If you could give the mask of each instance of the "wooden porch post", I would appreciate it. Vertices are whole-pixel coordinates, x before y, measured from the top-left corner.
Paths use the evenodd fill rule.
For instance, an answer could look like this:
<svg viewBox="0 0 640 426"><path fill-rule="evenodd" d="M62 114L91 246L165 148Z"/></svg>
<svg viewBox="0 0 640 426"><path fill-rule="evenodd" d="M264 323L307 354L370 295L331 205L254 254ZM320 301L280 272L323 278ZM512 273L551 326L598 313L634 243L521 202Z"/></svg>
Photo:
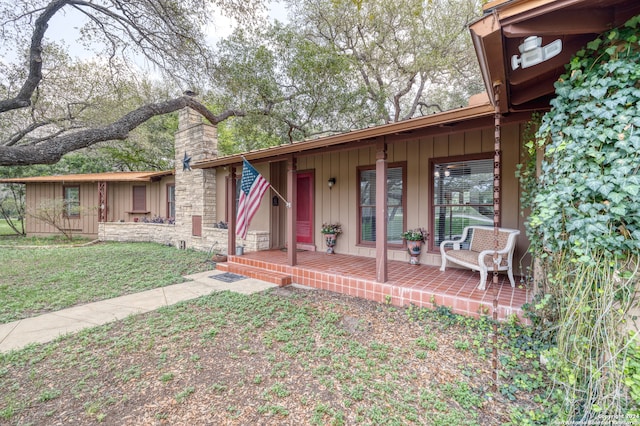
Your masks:
<svg viewBox="0 0 640 426"><path fill-rule="evenodd" d="M376 143L376 240L376 280L379 282L386 282L388 278L387 263L387 167L387 147L384 140Z"/></svg>
<svg viewBox="0 0 640 426"><path fill-rule="evenodd" d="M290 207L287 213L287 245L288 263L291 267L297 265L297 232L296 228L297 208L297 165L295 156L291 156L287 161L287 196L290 203Z"/></svg>
<svg viewBox="0 0 640 426"><path fill-rule="evenodd" d="M229 177L227 183L227 200L226 204L228 221L228 238L227 245L228 255L235 255L236 245L236 205L235 201L236 187L236 167L231 165Z"/></svg>

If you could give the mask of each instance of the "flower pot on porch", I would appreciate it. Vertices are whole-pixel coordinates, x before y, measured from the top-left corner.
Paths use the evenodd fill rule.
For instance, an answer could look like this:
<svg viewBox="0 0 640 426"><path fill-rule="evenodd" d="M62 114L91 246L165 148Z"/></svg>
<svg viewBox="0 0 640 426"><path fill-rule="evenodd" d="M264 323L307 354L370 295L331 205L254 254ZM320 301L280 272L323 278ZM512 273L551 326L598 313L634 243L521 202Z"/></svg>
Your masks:
<svg viewBox="0 0 640 426"><path fill-rule="evenodd" d="M330 254L334 254L334 247L336 243L337 235L337 234L330 233L326 233L325 236L325 242L327 246L327 253Z"/></svg>
<svg viewBox="0 0 640 426"><path fill-rule="evenodd" d="M223 254L214 254L212 257L212 261L216 263L222 263L227 262L227 256Z"/></svg>
<svg viewBox="0 0 640 426"><path fill-rule="evenodd" d="M422 245L422 241L417 241L407 240L407 246L408 252L410 256L410 264L414 264L415 265L419 264L419 257L421 254Z"/></svg>

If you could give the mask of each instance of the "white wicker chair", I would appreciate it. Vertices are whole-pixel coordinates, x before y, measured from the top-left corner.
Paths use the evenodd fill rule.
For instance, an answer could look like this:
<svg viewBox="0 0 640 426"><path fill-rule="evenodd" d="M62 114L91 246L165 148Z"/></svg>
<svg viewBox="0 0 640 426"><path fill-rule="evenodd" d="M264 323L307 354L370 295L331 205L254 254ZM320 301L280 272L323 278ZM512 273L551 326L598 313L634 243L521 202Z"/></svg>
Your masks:
<svg viewBox="0 0 640 426"><path fill-rule="evenodd" d="M463 232L460 238L442 241L440 245L440 249L442 260L441 271L445 271L447 262L448 261L480 272L480 282L478 289L485 291L488 271L494 272L494 261L495 243L494 228L485 226L469 226L464 228ZM499 228L498 237L498 271L507 271L511 286L515 288L515 282L513 274L513 255L516 243L516 237L521 233L517 229ZM468 248L462 246L467 239L469 232L472 233Z"/></svg>

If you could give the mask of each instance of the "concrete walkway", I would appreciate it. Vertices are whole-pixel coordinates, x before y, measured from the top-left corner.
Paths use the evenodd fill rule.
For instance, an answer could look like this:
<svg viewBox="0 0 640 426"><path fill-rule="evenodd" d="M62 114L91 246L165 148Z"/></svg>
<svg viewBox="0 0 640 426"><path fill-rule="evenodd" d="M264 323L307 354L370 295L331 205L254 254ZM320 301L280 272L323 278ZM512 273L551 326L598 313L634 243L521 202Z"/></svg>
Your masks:
<svg viewBox="0 0 640 426"><path fill-rule="evenodd" d="M82 329L95 326L122 319L130 315L148 312L164 306L168 306L182 301L192 299L218 291L228 290L244 294L250 294L278 286L252 278L246 278L230 283L224 282L210 277L225 273L216 270L196 274L185 277L191 281L97 302L91 303L4 324L0 324L0 352L7 352L15 349L19 349L31 343L44 343L49 342L62 335L75 332Z"/></svg>

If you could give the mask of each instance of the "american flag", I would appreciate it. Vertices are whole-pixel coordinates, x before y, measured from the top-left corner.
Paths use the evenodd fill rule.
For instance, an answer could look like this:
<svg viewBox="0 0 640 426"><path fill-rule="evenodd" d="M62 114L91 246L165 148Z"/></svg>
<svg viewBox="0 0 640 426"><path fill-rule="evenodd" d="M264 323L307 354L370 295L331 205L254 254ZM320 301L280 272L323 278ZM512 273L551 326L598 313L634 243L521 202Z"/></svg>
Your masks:
<svg viewBox="0 0 640 426"><path fill-rule="evenodd" d="M245 159L243 159L243 168L240 186L240 195L237 214L236 234L245 240L250 222L258 208L263 195L270 185L264 177L258 173L252 165Z"/></svg>

